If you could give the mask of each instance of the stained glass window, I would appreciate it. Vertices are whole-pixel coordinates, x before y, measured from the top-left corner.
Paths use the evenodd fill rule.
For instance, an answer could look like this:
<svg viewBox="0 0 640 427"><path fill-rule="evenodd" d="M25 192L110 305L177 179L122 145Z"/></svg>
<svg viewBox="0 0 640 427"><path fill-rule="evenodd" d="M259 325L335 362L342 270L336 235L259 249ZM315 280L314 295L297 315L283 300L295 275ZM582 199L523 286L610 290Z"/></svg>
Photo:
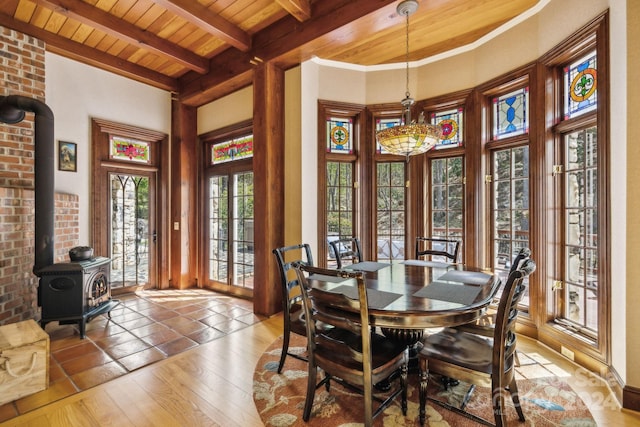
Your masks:
<svg viewBox="0 0 640 427"><path fill-rule="evenodd" d="M494 98L493 103L494 108L493 115L493 135L495 139L499 139L528 133L529 129L528 115L529 105L528 107L529 98L528 93L530 88L526 87Z"/></svg>
<svg viewBox="0 0 640 427"><path fill-rule="evenodd" d="M114 136L110 137L110 157L113 159L123 160L141 163L150 163L150 143L148 142L135 140Z"/></svg>
<svg viewBox="0 0 640 427"><path fill-rule="evenodd" d="M392 119L386 118L384 119L377 119L376 122L376 130L375 128L376 133L381 130L392 127L401 125L402 123L401 118L394 118ZM383 154L388 154L390 153L386 150L376 141L376 152Z"/></svg>
<svg viewBox="0 0 640 427"><path fill-rule="evenodd" d="M353 153L353 124L352 119L338 118L333 118L331 117L326 119L327 135L327 152L334 153L346 153L348 154Z"/></svg>
<svg viewBox="0 0 640 427"><path fill-rule="evenodd" d="M462 107L457 109L450 110L434 113L431 114L431 123L442 126L443 132L443 138L439 140L439 141L435 148L439 149L462 146L463 142L463 111Z"/></svg>
<svg viewBox="0 0 640 427"><path fill-rule="evenodd" d="M578 60L564 68L564 115L566 120L596 109L597 105L597 65L595 51Z"/></svg>
<svg viewBox="0 0 640 427"><path fill-rule="evenodd" d="M242 137L229 140L221 143L215 144L211 146L211 164L214 165L241 159L250 158L253 156L253 135L248 135Z"/></svg>

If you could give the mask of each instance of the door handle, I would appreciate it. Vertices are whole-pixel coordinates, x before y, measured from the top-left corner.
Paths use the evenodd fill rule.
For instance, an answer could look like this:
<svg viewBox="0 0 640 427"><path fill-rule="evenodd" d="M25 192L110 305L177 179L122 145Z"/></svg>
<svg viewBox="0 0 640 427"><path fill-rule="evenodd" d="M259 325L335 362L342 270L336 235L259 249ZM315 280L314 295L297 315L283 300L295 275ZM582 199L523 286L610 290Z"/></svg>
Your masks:
<svg viewBox="0 0 640 427"><path fill-rule="evenodd" d="M157 237L157 233L154 229L154 231L152 235L152 239L153 243L156 243Z"/></svg>

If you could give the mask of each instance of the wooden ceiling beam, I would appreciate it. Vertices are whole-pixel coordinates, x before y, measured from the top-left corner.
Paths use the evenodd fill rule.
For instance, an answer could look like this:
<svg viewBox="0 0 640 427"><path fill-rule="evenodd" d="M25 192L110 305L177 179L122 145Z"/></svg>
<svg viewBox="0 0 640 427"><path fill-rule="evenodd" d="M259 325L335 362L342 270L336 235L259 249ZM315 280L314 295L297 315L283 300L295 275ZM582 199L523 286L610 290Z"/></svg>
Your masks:
<svg viewBox="0 0 640 427"><path fill-rule="evenodd" d="M192 52L142 29L83 1L67 0L33 0L36 4L100 30L110 35L146 50L172 59L187 68L201 74L208 73L208 60Z"/></svg>
<svg viewBox="0 0 640 427"><path fill-rule="evenodd" d="M155 0L156 3L164 7L168 10L196 26L217 37L229 44L244 52L248 51L251 46L251 38L249 34L241 29L213 12L196 1L192 0Z"/></svg>
<svg viewBox="0 0 640 427"><path fill-rule="evenodd" d="M276 0L277 3L290 14L295 17L298 21L303 22L309 20L311 17L311 6L309 0Z"/></svg>
<svg viewBox="0 0 640 427"><path fill-rule="evenodd" d="M324 0L314 3L315 8L312 18L302 24L298 23L294 17L288 16L254 35L252 49L246 53L228 49L210 60L210 72L205 75L196 75L190 72L179 78L179 100L187 105L199 106L214 99L214 94L225 93L221 86L234 77L251 75L255 63L261 61L271 61L300 49L317 38L328 34L369 14L397 1L398 0ZM297 63L307 59L300 53ZM282 64L286 67L291 64Z"/></svg>
<svg viewBox="0 0 640 427"><path fill-rule="evenodd" d="M122 76L165 90L175 92L178 87L177 80L109 54L100 52L94 49L26 23L16 20L11 16L0 13L0 26L13 29L41 40L46 44L46 50L91 66L109 71Z"/></svg>

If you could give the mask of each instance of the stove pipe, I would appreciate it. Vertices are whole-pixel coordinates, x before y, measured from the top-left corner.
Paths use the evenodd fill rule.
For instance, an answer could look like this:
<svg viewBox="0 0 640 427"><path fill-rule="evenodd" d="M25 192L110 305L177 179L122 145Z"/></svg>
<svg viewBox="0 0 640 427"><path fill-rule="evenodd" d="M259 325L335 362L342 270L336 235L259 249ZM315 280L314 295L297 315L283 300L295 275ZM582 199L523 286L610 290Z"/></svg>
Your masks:
<svg viewBox="0 0 640 427"><path fill-rule="evenodd" d="M43 268L53 264L54 258L54 171L55 157L54 134L54 118L51 109L41 101L20 95L10 95L8 96L0 96L0 121L10 124L15 124L20 122L24 119L26 110L35 113L35 146L34 160L35 186L34 190L35 196L35 260L33 271L36 275Z"/></svg>

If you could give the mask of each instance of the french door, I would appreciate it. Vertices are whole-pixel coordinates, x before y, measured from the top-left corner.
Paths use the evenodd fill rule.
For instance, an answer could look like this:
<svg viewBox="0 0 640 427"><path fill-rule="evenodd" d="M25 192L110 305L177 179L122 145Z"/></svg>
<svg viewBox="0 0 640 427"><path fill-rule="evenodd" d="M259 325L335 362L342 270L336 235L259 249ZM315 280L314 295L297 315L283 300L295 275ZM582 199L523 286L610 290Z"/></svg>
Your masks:
<svg viewBox="0 0 640 427"><path fill-rule="evenodd" d="M144 288L164 288L169 286L169 271L168 262L158 262L167 259L169 237L167 200L168 168L165 163L168 158L167 134L99 119L92 119L92 240L90 244L94 249L94 254L111 258L110 282L112 290L118 293Z"/></svg>

